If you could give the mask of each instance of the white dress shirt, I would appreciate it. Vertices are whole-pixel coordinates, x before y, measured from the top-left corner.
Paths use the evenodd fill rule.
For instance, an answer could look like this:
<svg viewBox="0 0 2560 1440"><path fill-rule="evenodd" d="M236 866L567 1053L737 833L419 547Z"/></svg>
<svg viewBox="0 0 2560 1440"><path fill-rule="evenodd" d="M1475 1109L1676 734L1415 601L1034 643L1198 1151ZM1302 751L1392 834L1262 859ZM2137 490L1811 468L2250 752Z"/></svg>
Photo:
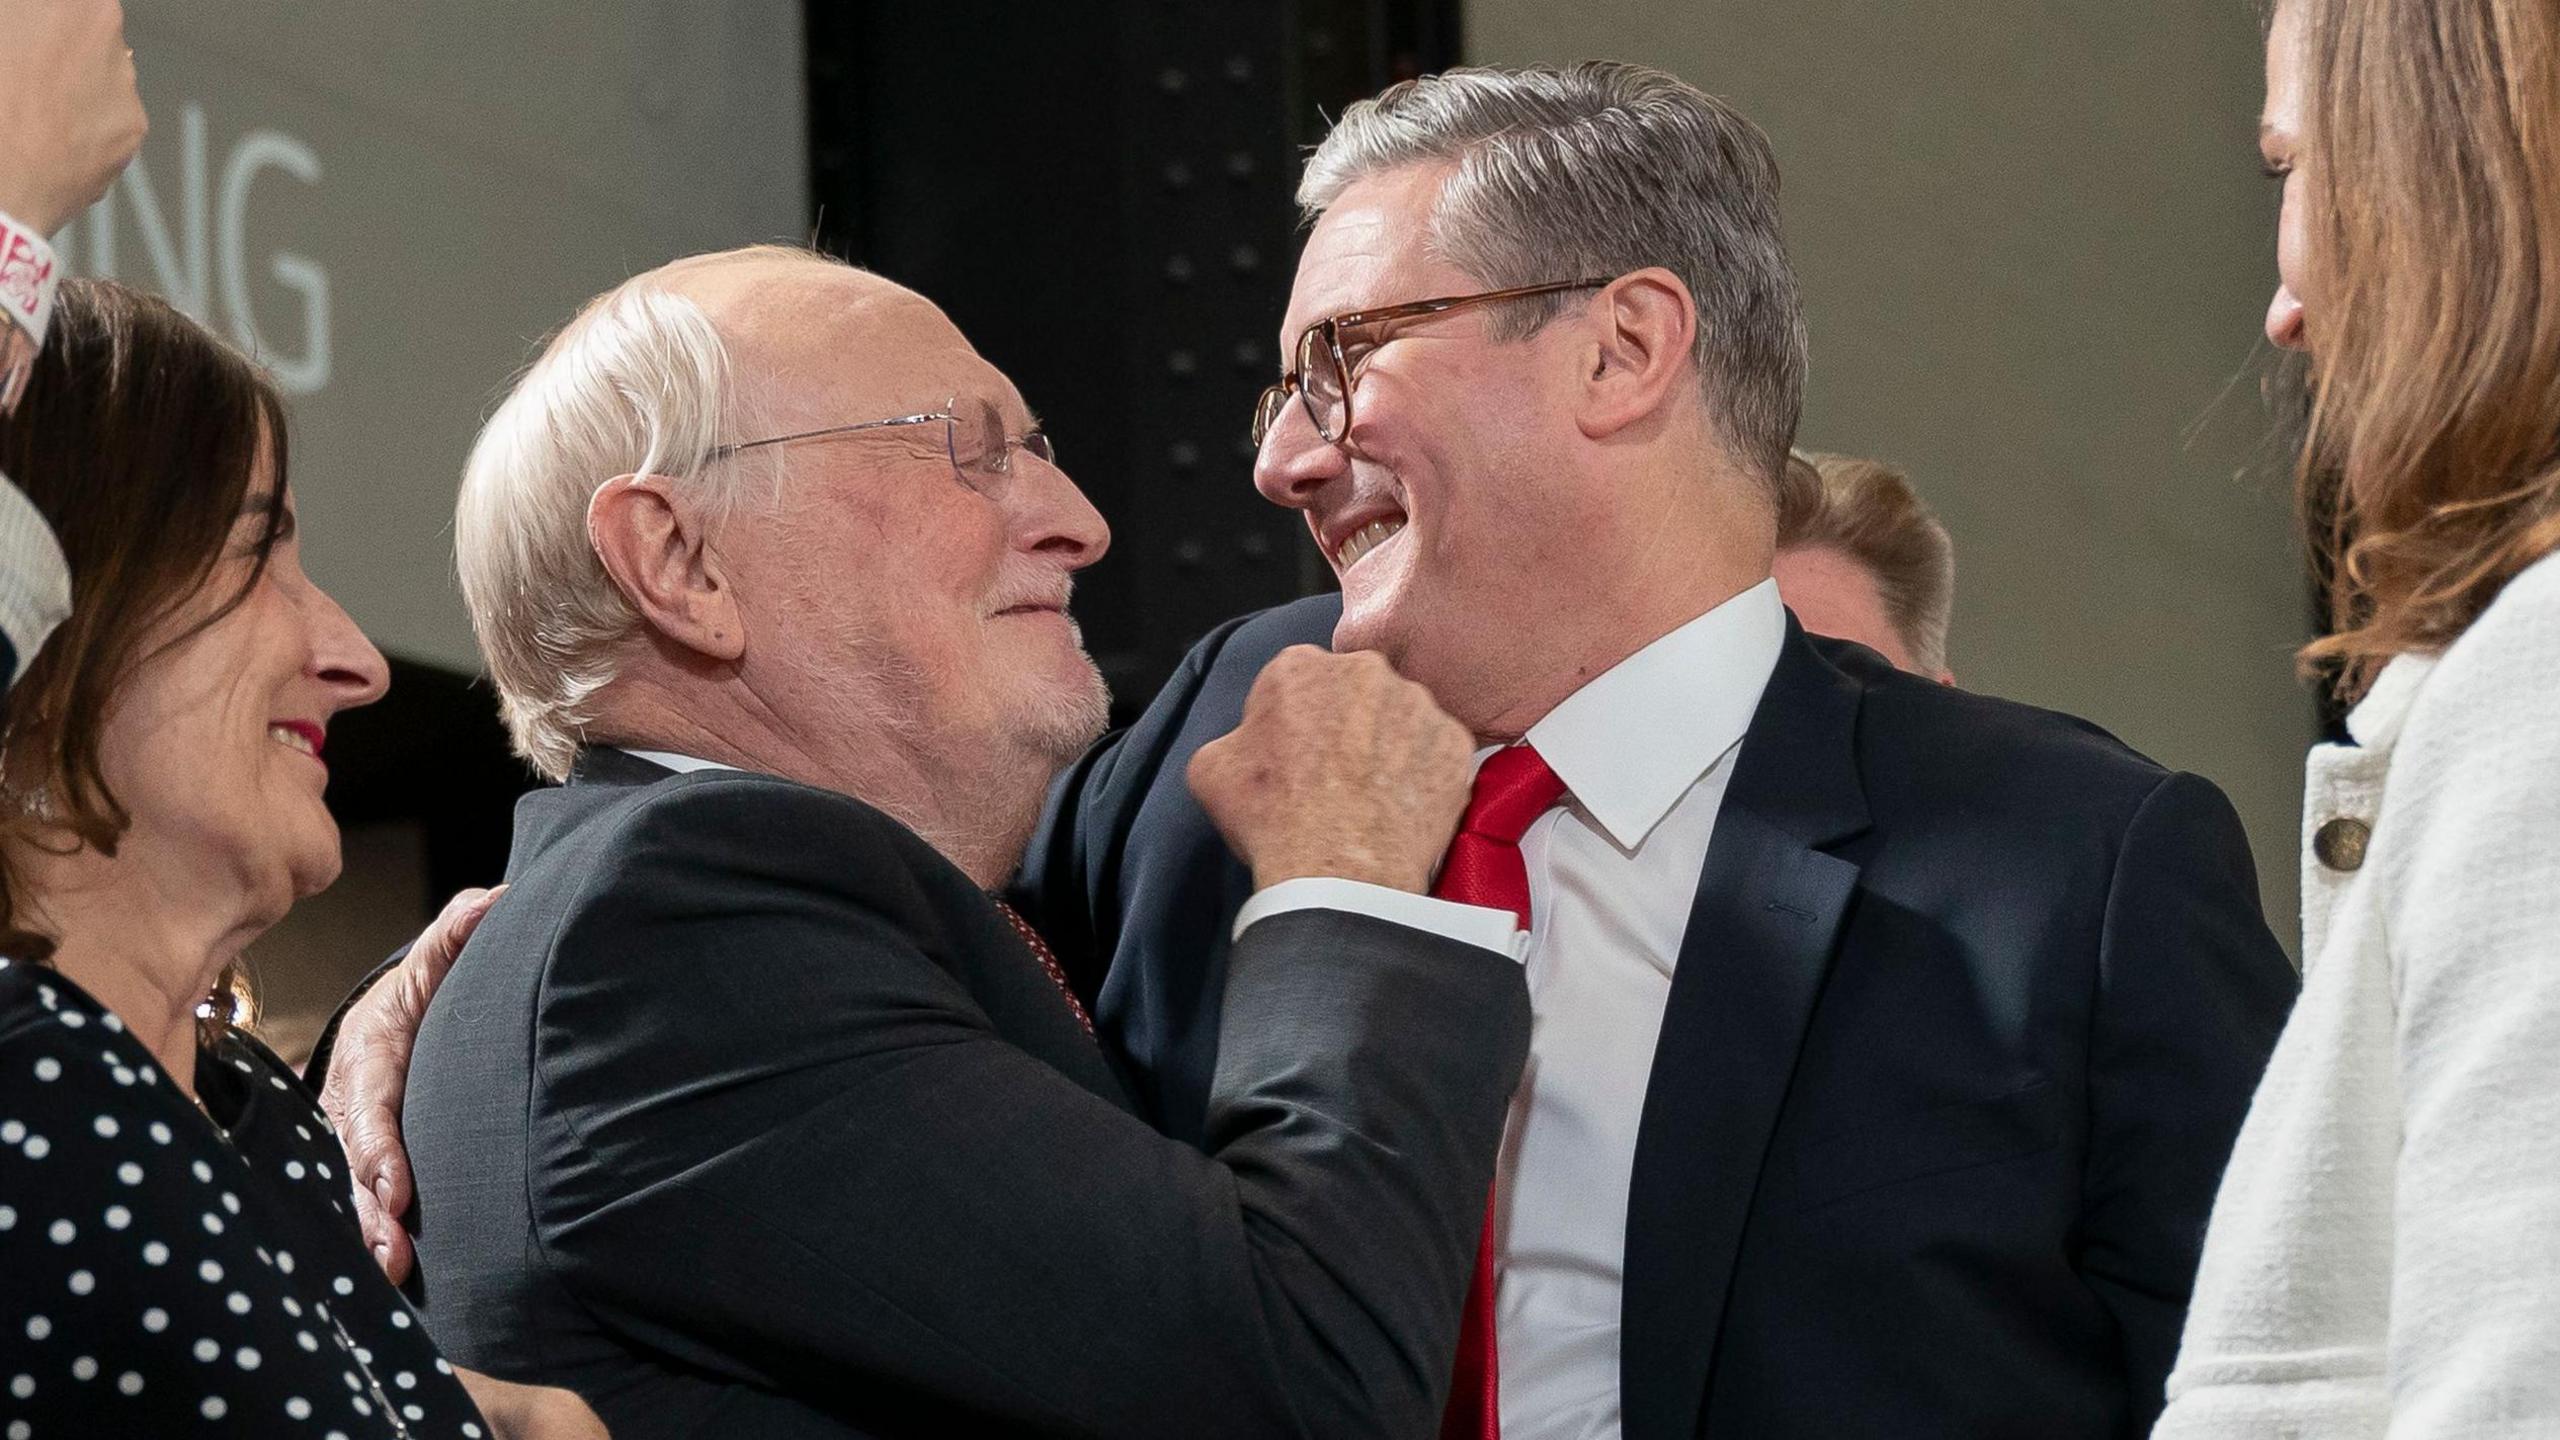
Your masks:
<svg viewBox="0 0 2560 1440"><path fill-rule="evenodd" d="M1531 1056L1514 1102L1498 1169L1496 1219L1498 1353L1502 1426L1506 1440L1614 1440L1620 1433L1620 1337L1627 1202L1640 1119L1664 1009L1713 831L1743 737L1782 650L1786 617L1774 583L1766 581L1674 631L1587 683L1529 730L1526 738L1565 782L1572 800L1533 825L1523 839L1534 921L1526 956L1534 1022Z"/></svg>
<svg viewBox="0 0 2560 1440"><path fill-rule="evenodd" d="M1502 1431L1507 1440L1616 1440L1620 1433L1620 1336L1627 1201L1640 1118L1663 1013L1710 840L1741 742L1781 652L1787 621L1773 579L1743 592L1596 676L1531 728L1525 738L1565 782L1569 802L1534 823L1522 839L1534 927L1510 946L1527 964L1534 1024L1530 1055L1505 1134L1496 1180L1497 1343ZM1483 916L1510 927L1509 915L1340 880L1299 880L1258 893L1239 915L1236 929L1277 911L1314 905L1367 913L1491 947Z"/></svg>

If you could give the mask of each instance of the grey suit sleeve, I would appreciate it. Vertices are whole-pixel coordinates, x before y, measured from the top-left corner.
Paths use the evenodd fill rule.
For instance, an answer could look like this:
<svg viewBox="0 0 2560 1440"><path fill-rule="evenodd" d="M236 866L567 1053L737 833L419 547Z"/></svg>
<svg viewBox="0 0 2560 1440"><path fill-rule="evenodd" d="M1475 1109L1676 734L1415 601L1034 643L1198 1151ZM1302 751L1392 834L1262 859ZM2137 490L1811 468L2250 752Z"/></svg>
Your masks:
<svg viewBox="0 0 2560 1440"><path fill-rule="evenodd" d="M2138 1431L2146 1431L2162 1407L2215 1192L2249 1103L2297 990L2295 971L2262 917L2252 859L2239 818L2219 789L2194 775L2172 774L2145 799L2124 836L2105 914L2089 1064L2090 1142L2084 1173L2080 1268L2084 1279L2117 1317Z"/></svg>
<svg viewBox="0 0 2560 1440"><path fill-rule="evenodd" d="M1113 1436L1418 1436L1435 1422L1504 1110L1525 1054L1529 1012L1518 968L1502 956L1365 918L1310 911L1259 923L1234 949L1209 1154L1168 1139L996 1033L962 984L901 925L898 879L815 807L759 826L791 843L737 843L705 816L663 815L561 931L545 981L536 1069L558 1127L534 1197L544 1260L601 1322L686 1363L857 1413L886 1389L961 1405L994 1421Z"/></svg>

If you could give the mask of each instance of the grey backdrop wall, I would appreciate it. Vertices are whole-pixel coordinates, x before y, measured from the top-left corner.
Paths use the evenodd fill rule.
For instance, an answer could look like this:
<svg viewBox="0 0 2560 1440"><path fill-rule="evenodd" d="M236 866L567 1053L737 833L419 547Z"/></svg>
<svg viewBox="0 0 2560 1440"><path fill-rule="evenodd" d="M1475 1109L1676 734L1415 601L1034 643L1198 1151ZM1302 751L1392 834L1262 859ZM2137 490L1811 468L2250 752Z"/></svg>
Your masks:
<svg viewBox="0 0 2560 1440"><path fill-rule="evenodd" d="M760 240L805 239L808 216L800 5L794 0L726 0L715 7L667 0L447 0L435 5L228 0L221 6L131 5L127 22L154 128L135 166L61 238L74 268L153 288L260 356L293 393L294 475L309 567L386 650L475 672L479 665L451 577L449 524L460 467L479 422L535 342L591 294L677 253Z"/></svg>
<svg viewBox="0 0 2560 1440"><path fill-rule="evenodd" d="M287 389L294 419L292 467L307 566L387 653L475 674L480 666L451 574L450 517L461 466L480 421L540 338L611 283L680 253L756 241L806 239L808 212L801 8L796 0L727 0L716 6L661 0L446 0L434 5L229 0L219 5L129 5L127 22L154 128L136 164L59 239L72 268L158 291L264 360ZM350 824L341 883L302 905L253 947L265 1039L297 1061L352 980L417 928L428 891L427 832L413 820ZM417 735L371 768L428 772L420 784L456 784L447 737Z"/></svg>
<svg viewBox="0 0 2560 1440"><path fill-rule="evenodd" d="M2295 944L2301 751L2315 737L2312 701L2291 679L2289 653L2307 635L2308 602L2289 528L2284 456L2271 446L2257 379L2268 357L2257 331L2272 277L2273 190L2260 179L2252 143L2261 82L2258 36L2248 0L1914 4L1866 0L1471 0L1466 48L1479 63L1618 57L1661 65L1731 102L1769 131L1783 167L1789 241L1804 283L1814 349L1803 442L1902 462L1955 534L1960 560L1953 663L1967 686L2085 715L2167 763L2207 775L2231 794L2251 832L2272 922Z"/></svg>

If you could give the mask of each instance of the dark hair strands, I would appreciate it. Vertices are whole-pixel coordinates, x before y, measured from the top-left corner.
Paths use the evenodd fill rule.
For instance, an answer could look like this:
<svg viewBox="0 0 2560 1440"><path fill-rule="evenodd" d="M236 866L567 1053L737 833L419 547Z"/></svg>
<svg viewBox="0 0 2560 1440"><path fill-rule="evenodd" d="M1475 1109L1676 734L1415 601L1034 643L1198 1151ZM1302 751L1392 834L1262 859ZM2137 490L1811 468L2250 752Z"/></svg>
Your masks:
<svg viewBox="0 0 2560 1440"><path fill-rule="evenodd" d="M230 614L257 585L283 532L287 436L281 395L253 363L164 301L109 281L75 279L61 286L48 339L16 414L0 419L0 465L52 526L72 574L72 612L8 695L6 731L0 731L0 778L9 802L0 808L0 835L31 846L89 848L112 858L131 818L103 776L100 747L121 691L137 670ZM259 477L262 456L278 487L252 546L252 568L244 583L172 636L157 638L173 618L196 604L223 561ZM24 924L20 881L0 852L0 951L35 964L49 959L57 940ZM208 1030L246 1021L250 1008L244 976L227 968L202 1013Z"/></svg>

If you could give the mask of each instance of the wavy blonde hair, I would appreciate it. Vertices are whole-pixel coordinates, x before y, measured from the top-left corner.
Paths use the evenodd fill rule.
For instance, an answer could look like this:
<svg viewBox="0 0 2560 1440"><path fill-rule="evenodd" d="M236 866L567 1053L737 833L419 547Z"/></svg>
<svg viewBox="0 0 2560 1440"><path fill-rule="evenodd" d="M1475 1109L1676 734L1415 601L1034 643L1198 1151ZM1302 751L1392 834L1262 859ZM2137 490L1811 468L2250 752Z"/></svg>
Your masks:
<svg viewBox="0 0 2560 1440"><path fill-rule="evenodd" d="M2560 545L2560 80L2560 7L2543 0L2282 0L2297 9L2308 97L2304 196L2319 301L2307 314L2313 363L2311 417L2297 477L2305 528L2327 592L2333 632L2300 652L2307 672L2334 673L2342 697L2360 697L2382 665L2399 652L2443 648L2477 619L2515 575Z"/></svg>

